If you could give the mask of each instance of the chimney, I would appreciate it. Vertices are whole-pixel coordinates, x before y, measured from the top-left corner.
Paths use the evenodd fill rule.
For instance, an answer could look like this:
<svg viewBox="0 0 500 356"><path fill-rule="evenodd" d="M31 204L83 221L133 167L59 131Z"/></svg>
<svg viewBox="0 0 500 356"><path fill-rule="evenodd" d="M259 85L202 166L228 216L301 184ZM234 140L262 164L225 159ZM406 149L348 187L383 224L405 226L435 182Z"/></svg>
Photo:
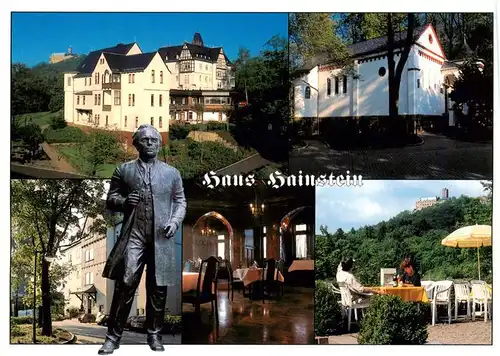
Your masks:
<svg viewBox="0 0 500 356"><path fill-rule="evenodd" d="M442 200L447 200L449 197L449 190L447 188L443 188L442 191Z"/></svg>

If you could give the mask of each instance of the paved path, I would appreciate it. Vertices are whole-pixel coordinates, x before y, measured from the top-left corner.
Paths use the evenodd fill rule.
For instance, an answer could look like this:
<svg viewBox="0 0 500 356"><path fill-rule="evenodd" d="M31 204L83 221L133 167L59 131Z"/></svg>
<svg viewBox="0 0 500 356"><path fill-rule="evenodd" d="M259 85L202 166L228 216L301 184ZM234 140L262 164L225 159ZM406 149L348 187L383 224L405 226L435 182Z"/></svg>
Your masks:
<svg viewBox="0 0 500 356"><path fill-rule="evenodd" d="M443 323L436 324L435 326L428 326L428 335L427 344L463 345L492 345L492 325L491 321L486 322L477 320L473 322L469 320L467 321L459 321L451 324ZM328 344L346 345L357 344L357 333L350 333L352 334L347 334L332 336L328 336Z"/></svg>
<svg viewBox="0 0 500 356"><path fill-rule="evenodd" d="M267 165L271 164L272 162L263 158L259 153L255 154L216 171L217 175L226 175L243 174L248 173Z"/></svg>
<svg viewBox="0 0 500 356"><path fill-rule="evenodd" d="M348 169L351 175L356 174L362 175L364 179L492 179L493 167L493 148L491 143L473 143L454 140L439 135L423 134L424 144L419 146L384 149L342 151L330 149L326 144L320 141L310 140L307 147L294 150L290 157L290 173L295 174L300 170L305 174L345 174Z"/></svg>
<svg viewBox="0 0 500 356"><path fill-rule="evenodd" d="M51 146L46 142L45 142L43 143L42 144L42 148L47 156L51 159L51 162L56 170L71 173L77 173L78 171L67 162L59 153L55 148Z"/></svg>
<svg viewBox="0 0 500 356"><path fill-rule="evenodd" d="M60 327L76 335L78 340L82 343L102 344L104 341L107 329L106 327L93 324L80 323L74 320L66 320L58 322L53 322L53 327ZM124 331L122 339L122 344L147 344L146 338L146 334L128 331ZM163 344L167 345L170 344L181 344L181 334L174 336L166 334L167 335L162 335L163 340Z"/></svg>

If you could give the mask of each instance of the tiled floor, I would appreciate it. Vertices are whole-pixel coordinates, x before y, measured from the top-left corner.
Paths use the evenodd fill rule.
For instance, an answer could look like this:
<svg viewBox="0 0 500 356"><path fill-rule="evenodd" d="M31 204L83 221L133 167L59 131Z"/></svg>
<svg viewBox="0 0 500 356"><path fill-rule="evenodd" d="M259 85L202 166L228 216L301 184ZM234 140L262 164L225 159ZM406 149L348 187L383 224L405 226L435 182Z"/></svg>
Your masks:
<svg viewBox="0 0 500 356"><path fill-rule="evenodd" d="M229 300L225 290L219 291L218 313L219 317L219 325L217 329L215 320L211 318L211 307L209 303L202 306L202 322L198 321L192 306L188 304L183 304L183 323L182 344L205 344L209 343L228 344L314 344L314 304L313 297L314 293L312 288L286 287L284 296L279 300L266 300L264 304L259 300L252 301L242 295L239 291L235 291L233 303Z"/></svg>

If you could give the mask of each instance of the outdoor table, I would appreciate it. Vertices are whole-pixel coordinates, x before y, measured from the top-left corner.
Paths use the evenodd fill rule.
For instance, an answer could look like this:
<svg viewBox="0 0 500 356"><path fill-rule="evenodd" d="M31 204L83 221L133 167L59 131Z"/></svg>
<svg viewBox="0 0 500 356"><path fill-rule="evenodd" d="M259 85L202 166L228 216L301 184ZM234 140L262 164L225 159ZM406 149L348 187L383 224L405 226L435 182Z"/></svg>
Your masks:
<svg viewBox="0 0 500 356"><path fill-rule="evenodd" d="M289 268L288 267L288 272L296 271L301 270L314 270L314 260L294 260Z"/></svg>
<svg viewBox="0 0 500 356"><path fill-rule="evenodd" d="M429 301L424 287L404 286L400 287L400 286L396 287L389 286L385 287L370 287L370 289L374 290L386 295L395 295L401 297L404 301L423 302L427 303Z"/></svg>

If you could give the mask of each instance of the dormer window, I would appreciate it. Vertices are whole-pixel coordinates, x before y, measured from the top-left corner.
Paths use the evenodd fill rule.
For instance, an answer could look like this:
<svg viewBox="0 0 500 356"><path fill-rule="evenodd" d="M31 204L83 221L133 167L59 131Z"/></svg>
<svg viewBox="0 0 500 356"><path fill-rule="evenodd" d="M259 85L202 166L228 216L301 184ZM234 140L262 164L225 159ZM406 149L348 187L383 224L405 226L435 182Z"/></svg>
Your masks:
<svg viewBox="0 0 500 356"><path fill-rule="evenodd" d="M151 72L151 83L155 83L155 72L153 69Z"/></svg>

